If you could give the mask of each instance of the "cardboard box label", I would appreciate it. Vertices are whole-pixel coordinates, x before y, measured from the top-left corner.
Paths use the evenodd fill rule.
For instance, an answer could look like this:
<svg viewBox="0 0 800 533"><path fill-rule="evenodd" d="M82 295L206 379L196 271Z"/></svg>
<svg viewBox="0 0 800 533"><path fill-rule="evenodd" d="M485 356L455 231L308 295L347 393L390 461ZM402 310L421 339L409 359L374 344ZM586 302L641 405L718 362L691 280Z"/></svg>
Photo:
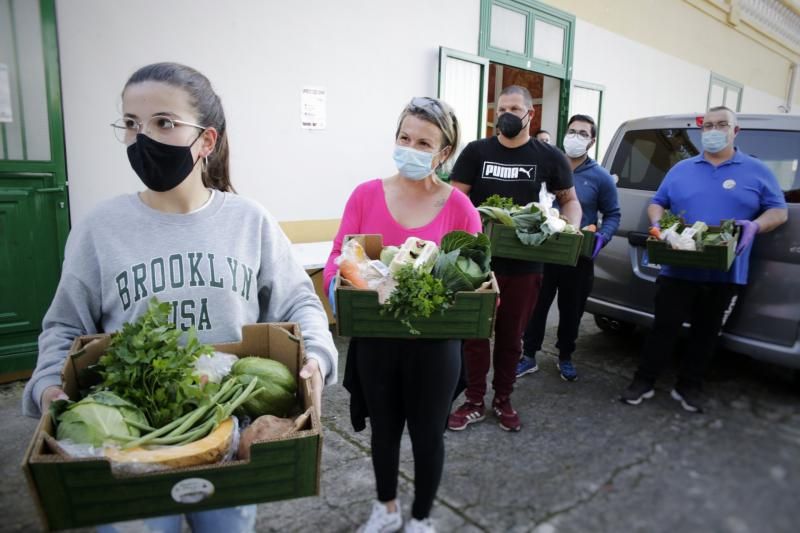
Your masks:
<svg viewBox="0 0 800 533"><path fill-rule="evenodd" d="M196 503L205 499L214 494L214 485L208 480L201 478L189 478L180 481L173 486L171 491L171 495L174 500L179 503Z"/></svg>

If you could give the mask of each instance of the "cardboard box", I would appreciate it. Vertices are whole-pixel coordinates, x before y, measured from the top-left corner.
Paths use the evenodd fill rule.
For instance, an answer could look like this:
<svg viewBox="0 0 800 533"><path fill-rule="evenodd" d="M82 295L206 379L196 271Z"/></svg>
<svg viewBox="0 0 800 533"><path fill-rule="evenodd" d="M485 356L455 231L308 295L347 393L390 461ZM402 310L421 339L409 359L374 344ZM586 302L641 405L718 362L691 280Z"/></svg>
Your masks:
<svg viewBox="0 0 800 533"><path fill-rule="evenodd" d="M299 432L288 437L253 443L249 462L240 460L138 475L115 475L107 459L67 459L54 453L45 442L45 435L53 435L53 424L48 414L43 415L24 457L22 466L46 529L60 529L82 527L134 519L319 495L322 431L317 409L312 409L313 401L309 381L298 378L298 399L305 410L312 410L308 424ZM304 348L298 324L289 323L247 325L242 328L242 342L215 345L215 349L238 355L252 355L274 359L284 364L298 377L304 355ZM95 363L108 347L110 335L83 336L75 340L62 372L63 388L70 398L77 399L80 390L91 384L85 383L87 366Z"/></svg>
<svg viewBox="0 0 800 533"><path fill-rule="evenodd" d="M341 280L337 273L335 285L337 320L337 331L340 336L394 338L434 338L447 339L490 338L493 333L493 327L499 291L495 277L491 273L491 287L475 291L463 291L456 293L454 304L442 313L434 313L431 317L412 320L412 325L421 333L417 335L410 333L408 328L391 315L382 315L380 311L382 307L378 302L378 295L376 291L357 289L342 284ZM382 247L382 235L353 235L346 238L355 238L361 243L369 258L378 258Z"/></svg>
<svg viewBox="0 0 800 533"><path fill-rule="evenodd" d="M575 266L578 260L583 240L583 234L557 233L549 237L541 244L537 246L523 244L517 236L514 227L488 222L483 231L490 237L492 256L527 261Z"/></svg>
<svg viewBox="0 0 800 533"><path fill-rule="evenodd" d="M735 250L739 235L739 231L737 226L734 238L723 244L715 245L704 245L703 250L697 251L672 249L668 243L652 237L647 238L646 245L649 263L654 264L725 271L729 270L735 258ZM719 233L721 228L717 226L709 226L708 233Z"/></svg>

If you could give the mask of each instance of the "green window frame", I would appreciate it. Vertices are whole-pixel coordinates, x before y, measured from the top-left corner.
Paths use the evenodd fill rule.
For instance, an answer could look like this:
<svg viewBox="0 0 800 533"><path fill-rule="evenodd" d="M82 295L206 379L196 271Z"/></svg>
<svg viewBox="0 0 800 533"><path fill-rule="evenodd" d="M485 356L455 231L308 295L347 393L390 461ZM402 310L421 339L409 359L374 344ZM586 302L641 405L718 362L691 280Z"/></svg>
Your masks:
<svg viewBox="0 0 800 533"><path fill-rule="evenodd" d="M707 98L706 108L723 105L732 109L738 113L741 109L741 105L743 94L743 85L717 74L713 72L710 75L709 88ZM715 87L721 88L723 97L722 103L716 102L712 102L712 94ZM735 106L731 105L730 98L731 94L735 94L736 102Z"/></svg>
<svg viewBox="0 0 800 533"><path fill-rule="evenodd" d="M595 143L592 149L594 152L593 159L598 160L600 137L600 129L602 118L603 101L604 97L605 86L588 82L573 80L572 83L571 98L574 98L575 88L580 88L598 92L599 96L598 109L595 117L590 114L594 120L596 128L596 138ZM570 100L570 110L569 115L580 114L588 114L584 110L574 109Z"/></svg>
<svg viewBox="0 0 800 533"><path fill-rule="evenodd" d="M479 43L479 54L493 61L566 80L570 79L573 59L575 16L569 14L534 0L481 0L481 27ZM491 45L492 9L493 5L526 16L526 23L524 53L499 48ZM537 51L534 46L535 38L535 28L538 21L563 29L562 54L562 63L547 61L536 56Z"/></svg>

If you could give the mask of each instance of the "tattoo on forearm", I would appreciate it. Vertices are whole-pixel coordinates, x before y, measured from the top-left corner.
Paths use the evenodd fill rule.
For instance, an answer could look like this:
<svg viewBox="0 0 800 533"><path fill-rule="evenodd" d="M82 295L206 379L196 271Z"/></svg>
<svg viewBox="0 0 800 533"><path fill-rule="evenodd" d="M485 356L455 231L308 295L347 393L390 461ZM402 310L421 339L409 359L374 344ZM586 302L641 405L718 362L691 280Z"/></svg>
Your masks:
<svg viewBox="0 0 800 533"><path fill-rule="evenodd" d="M571 195L570 193L571 189L563 189L554 191L555 196L558 201L559 205L563 205L566 201L570 199Z"/></svg>

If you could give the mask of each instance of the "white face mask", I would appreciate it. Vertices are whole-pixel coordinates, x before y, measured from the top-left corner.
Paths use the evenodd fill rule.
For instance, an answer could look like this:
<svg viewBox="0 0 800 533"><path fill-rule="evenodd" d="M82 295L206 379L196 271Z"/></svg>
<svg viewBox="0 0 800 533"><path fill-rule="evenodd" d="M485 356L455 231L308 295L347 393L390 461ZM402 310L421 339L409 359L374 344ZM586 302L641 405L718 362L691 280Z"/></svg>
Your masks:
<svg viewBox="0 0 800 533"><path fill-rule="evenodd" d="M586 154L588 145L591 141L591 139L583 139L576 135L571 136L565 136L563 140L563 145L567 156L576 160Z"/></svg>

